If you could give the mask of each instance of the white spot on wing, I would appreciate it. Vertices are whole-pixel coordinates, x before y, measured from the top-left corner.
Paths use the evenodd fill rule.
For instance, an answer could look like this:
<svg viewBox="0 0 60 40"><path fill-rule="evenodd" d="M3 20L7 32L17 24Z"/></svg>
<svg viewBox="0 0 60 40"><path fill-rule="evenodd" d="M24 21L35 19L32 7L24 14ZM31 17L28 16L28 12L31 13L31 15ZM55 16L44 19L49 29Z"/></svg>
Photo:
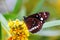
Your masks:
<svg viewBox="0 0 60 40"><path fill-rule="evenodd" d="M45 15L46 15L45 11L44 14Z"/></svg>
<svg viewBox="0 0 60 40"><path fill-rule="evenodd" d="M46 15L45 18L47 17Z"/></svg>
<svg viewBox="0 0 60 40"><path fill-rule="evenodd" d="M41 20L43 20L42 16L40 19Z"/></svg>
<svg viewBox="0 0 60 40"><path fill-rule="evenodd" d="M42 21L41 22L42 24Z"/></svg>
<svg viewBox="0 0 60 40"><path fill-rule="evenodd" d="M37 27L34 27L35 30Z"/></svg>
<svg viewBox="0 0 60 40"><path fill-rule="evenodd" d="M32 31L38 28L38 26L36 26L32 28L28 31Z"/></svg>
<svg viewBox="0 0 60 40"><path fill-rule="evenodd" d="M33 31L34 29L34 27L29 30L29 31Z"/></svg>

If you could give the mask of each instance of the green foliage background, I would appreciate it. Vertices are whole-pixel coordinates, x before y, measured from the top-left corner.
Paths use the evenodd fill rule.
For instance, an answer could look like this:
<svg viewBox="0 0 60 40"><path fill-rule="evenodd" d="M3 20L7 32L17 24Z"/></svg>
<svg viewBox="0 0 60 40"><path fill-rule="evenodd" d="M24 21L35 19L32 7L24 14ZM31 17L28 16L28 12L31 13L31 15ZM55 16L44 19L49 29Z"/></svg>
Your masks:
<svg viewBox="0 0 60 40"><path fill-rule="evenodd" d="M9 32L9 28L7 23L9 19L14 20L16 19L23 20L23 16L28 16L32 14L34 14L38 12L45 12L46 11L50 13L50 17L49 18L43 26L42 30L52 30L50 31L55 30L60 30L60 2L59 4L60 1L58 0L55 1L58 3L54 3L54 1L52 0L28 0L28 2L23 2L23 0L17 0L17 2L15 6L13 11L11 12L6 13L4 14L0 14L0 40L8 40L6 39L10 36ZM29 40L60 40L60 35L58 36L44 36L37 34L39 35L35 34L30 34ZM51 1L52 3L49 2ZM48 23L48 27L47 25ZM24 1L25 1L26 0L24 0ZM49 23L50 22L52 23Z"/></svg>

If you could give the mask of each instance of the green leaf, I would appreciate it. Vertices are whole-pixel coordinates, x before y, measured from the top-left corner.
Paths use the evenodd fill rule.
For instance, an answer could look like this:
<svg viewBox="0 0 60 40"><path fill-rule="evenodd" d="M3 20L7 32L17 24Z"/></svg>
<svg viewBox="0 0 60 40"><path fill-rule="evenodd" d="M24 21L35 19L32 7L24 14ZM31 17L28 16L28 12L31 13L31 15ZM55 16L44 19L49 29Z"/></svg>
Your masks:
<svg viewBox="0 0 60 40"><path fill-rule="evenodd" d="M2 32L1 25L1 21L0 23L0 40L2 40Z"/></svg>
<svg viewBox="0 0 60 40"><path fill-rule="evenodd" d="M56 21L52 21L44 23L43 27L42 28L42 29L55 26L60 25L60 20L54 20Z"/></svg>
<svg viewBox="0 0 60 40"><path fill-rule="evenodd" d="M39 12L43 5L45 0L40 0L37 4L33 9L31 13L33 13L31 14L35 13Z"/></svg>
<svg viewBox="0 0 60 40"><path fill-rule="evenodd" d="M9 28L7 20L6 20L2 14L0 14L0 19L2 27L3 27L8 34L10 36L11 36L9 32Z"/></svg>
<svg viewBox="0 0 60 40"><path fill-rule="evenodd" d="M17 16L16 18L22 20L23 20L23 16L26 16L26 9L23 5L21 9L21 10Z"/></svg>
<svg viewBox="0 0 60 40"><path fill-rule="evenodd" d="M3 15L8 21L9 19L14 20L15 19L17 14L12 13L14 14L3 14Z"/></svg>
<svg viewBox="0 0 60 40"><path fill-rule="evenodd" d="M15 14L19 13L22 3L22 0L17 0L17 2L13 11L14 14L17 13Z"/></svg>
<svg viewBox="0 0 60 40"><path fill-rule="evenodd" d="M32 34L30 34L29 39L30 40L40 40L40 35Z"/></svg>

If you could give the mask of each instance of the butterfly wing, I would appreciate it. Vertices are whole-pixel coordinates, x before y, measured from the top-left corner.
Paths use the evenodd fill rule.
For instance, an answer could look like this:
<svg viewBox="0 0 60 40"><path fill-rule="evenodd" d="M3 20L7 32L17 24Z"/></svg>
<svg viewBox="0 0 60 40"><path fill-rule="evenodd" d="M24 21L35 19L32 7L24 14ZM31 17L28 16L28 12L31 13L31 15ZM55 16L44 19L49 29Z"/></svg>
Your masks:
<svg viewBox="0 0 60 40"><path fill-rule="evenodd" d="M27 17L24 17L24 20L30 32L35 33L39 31L42 27L45 21L48 17L48 14L50 13L45 12L45 15L44 12L39 12L38 14L34 14ZM46 15L47 17L45 17Z"/></svg>

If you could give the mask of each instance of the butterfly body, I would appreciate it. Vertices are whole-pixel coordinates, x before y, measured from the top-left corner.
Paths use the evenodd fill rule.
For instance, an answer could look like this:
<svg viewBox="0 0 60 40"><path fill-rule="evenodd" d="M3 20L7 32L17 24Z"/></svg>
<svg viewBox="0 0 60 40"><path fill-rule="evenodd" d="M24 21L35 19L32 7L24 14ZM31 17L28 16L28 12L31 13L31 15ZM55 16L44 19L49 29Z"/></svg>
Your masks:
<svg viewBox="0 0 60 40"><path fill-rule="evenodd" d="M34 14L27 17L24 17L24 20L30 32L35 33L39 31L42 27L46 19L48 18L49 14L48 12L40 12L35 14Z"/></svg>

